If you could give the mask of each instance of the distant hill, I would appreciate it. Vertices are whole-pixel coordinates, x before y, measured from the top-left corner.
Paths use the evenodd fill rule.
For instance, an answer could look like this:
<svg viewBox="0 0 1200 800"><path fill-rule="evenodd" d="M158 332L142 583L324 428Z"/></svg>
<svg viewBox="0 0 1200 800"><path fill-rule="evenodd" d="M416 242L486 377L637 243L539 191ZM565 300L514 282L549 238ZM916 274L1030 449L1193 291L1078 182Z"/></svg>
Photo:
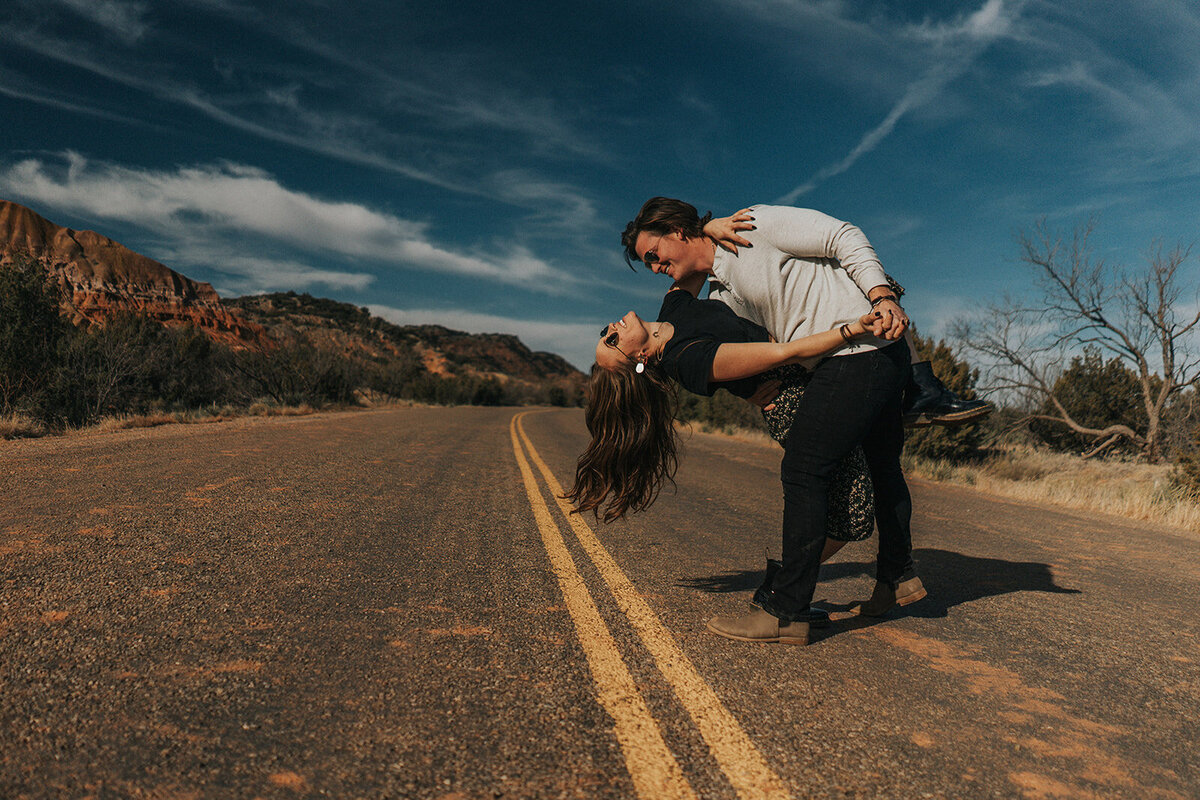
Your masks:
<svg viewBox="0 0 1200 800"><path fill-rule="evenodd" d="M369 361L415 355L430 374L441 376L468 374L512 378L534 383L550 380L582 381L584 375L559 355L543 352L533 352L515 336L504 334L470 334L435 325L399 326L372 315L365 309L346 303L289 292L246 296L225 301L227 305L250 321L269 330L273 337L284 340L300 340L317 347L336 350Z"/></svg>
<svg viewBox="0 0 1200 800"><path fill-rule="evenodd" d="M279 344L302 343L378 366L400 361L429 376L487 378L524 385L561 387L569 398L578 395L585 376L558 355L531 351L517 337L503 334L470 334L434 325L400 326L387 322L354 305L290 292L221 300L209 284L197 282L98 233L62 228L20 204L0 200L0 265L9 264L19 252L42 261L61 287L63 312L77 325L98 326L119 313L134 313L168 325L193 324L213 340L236 349L270 351Z"/></svg>

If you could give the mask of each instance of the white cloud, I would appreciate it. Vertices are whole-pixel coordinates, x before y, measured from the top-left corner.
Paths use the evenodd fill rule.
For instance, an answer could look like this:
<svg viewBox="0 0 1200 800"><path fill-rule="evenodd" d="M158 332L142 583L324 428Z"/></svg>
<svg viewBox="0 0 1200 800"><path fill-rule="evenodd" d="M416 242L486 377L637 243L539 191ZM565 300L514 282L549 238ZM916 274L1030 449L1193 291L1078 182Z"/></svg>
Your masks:
<svg viewBox="0 0 1200 800"><path fill-rule="evenodd" d="M185 246L173 255L161 254L174 265L182 267L202 267L222 273L224 277L214 281L214 288L223 296L229 296L288 290L306 290L318 286L359 291L363 290L375 282L375 276L368 273L343 272L321 268L296 260L246 256L217 247L207 247L201 242L194 246Z"/></svg>
<svg viewBox="0 0 1200 800"><path fill-rule="evenodd" d="M368 307L372 314L399 325L413 325L434 324L471 333L502 333L516 335L532 350L557 353L581 370L587 371L594 360L594 351L599 338L599 329L606 321L599 319L588 323L519 319L452 309L443 310L427 309L405 309L377 305Z"/></svg>
<svg viewBox="0 0 1200 800"><path fill-rule="evenodd" d="M64 153L65 169L38 159L26 159L0 170L0 188L5 194L54 207L137 224L173 240L182 254L188 242L248 236L279 246L393 266L476 277L557 293L575 281L517 244L496 252L465 252L445 247L430 239L427 223L410 221L357 203L329 201L287 188L261 169L228 163L154 170L91 162L76 153Z"/></svg>

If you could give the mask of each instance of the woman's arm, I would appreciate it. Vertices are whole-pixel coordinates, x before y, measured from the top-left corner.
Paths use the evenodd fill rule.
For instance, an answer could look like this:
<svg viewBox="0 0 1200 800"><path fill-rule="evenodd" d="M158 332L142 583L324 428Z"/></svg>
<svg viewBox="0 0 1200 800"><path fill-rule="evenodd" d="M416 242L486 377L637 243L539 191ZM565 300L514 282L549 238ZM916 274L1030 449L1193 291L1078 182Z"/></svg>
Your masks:
<svg viewBox="0 0 1200 800"><path fill-rule="evenodd" d="M846 339L839 328L785 343L766 342L744 343L724 343L717 348L711 371L710 382L723 382L749 377L779 366L822 355L846 343ZM875 311L845 326L847 334L851 338L866 333L875 319Z"/></svg>
<svg viewBox="0 0 1200 800"><path fill-rule="evenodd" d="M755 230L753 223L753 216L748 208L727 217L711 219L703 228L703 233L723 249L735 254L738 252L738 246L748 247L752 246L750 242L737 233L742 230Z"/></svg>

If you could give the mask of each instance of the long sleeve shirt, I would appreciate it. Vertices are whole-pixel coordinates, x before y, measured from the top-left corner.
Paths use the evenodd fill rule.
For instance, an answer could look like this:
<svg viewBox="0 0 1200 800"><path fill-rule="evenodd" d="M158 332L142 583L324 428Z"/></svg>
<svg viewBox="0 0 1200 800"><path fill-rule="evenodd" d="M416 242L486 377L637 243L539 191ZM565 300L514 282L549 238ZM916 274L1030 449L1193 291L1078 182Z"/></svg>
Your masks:
<svg viewBox="0 0 1200 800"><path fill-rule="evenodd" d="M736 255L719 248L715 252L709 298L721 300L741 316L763 325L777 341L786 342L853 322L871 309L867 294L870 289L888 282L872 245L858 227L814 210L780 206L759 205L752 208L756 230L740 232L753 246L739 247ZM838 356L886 346L892 342L867 335L829 354ZM822 359L813 358L800 363L810 368Z"/></svg>

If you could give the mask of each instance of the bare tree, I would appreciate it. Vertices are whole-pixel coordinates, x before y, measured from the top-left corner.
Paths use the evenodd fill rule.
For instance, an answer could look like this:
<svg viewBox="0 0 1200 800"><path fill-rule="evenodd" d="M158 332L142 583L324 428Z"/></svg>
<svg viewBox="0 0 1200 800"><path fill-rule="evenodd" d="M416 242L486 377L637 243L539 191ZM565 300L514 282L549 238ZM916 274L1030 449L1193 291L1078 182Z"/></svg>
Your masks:
<svg viewBox="0 0 1200 800"><path fill-rule="evenodd" d="M1020 238L1021 260L1033 269L1040 296L1030 302L1009 301L991 308L983 321L959 322L955 332L969 350L980 356L989 377L988 388L1019 393L1035 411L1022 420L1042 419L1058 423L1092 441L1087 456L1097 454L1124 439L1133 444L1147 460L1159 460L1163 454L1163 416L1170 400L1200 379L1200 352L1196 338L1200 315L1196 305L1195 283L1182 269L1189 260L1191 247L1178 246L1168 251L1156 244L1139 269L1114 268L1093 257L1089 244L1093 222L1077 228L1067 242L1041 223ZM1137 430L1124 423L1092 428L1074 418L1056 392L1056 381L1073 355L1090 345L1118 358L1137 378L1146 416L1145 429ZM1185 291L1193 303L1184 305Z"/></svg>

